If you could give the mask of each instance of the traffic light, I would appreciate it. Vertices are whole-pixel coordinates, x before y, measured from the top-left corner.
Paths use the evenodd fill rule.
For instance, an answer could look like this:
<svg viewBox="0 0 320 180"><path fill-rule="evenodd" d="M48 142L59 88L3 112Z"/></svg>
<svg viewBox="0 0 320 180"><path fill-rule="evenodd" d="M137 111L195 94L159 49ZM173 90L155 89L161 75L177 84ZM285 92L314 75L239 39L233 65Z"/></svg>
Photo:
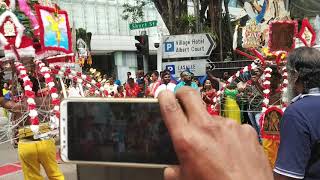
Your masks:
<svg viewBox="0 0 320 180"><path fill-rule="evenodd" d="M135 36L135 40L136 40L140 43L135 43L135 44L137 51L138 54L147 55L149 54L149 48L148 35L141 35L139 36Z"/></svg>

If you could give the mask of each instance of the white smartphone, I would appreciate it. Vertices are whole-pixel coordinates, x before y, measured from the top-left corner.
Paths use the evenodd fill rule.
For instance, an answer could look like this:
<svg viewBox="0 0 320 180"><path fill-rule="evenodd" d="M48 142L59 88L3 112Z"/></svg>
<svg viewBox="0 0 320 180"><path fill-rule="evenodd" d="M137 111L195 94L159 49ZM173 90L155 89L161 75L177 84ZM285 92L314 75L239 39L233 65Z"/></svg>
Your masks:
<svg viewBox="0 0 320 180"><path fill-rule="evenodd" d="M112 98L73 98L62 100L61 105L60 138L61 158L64 162L92 164L98 164L114 166L149 167L155 167L155 168L178 164L177 158L169 135L161 116L159 104L157 99L146 99L138 98L132 99Z"/></svg>

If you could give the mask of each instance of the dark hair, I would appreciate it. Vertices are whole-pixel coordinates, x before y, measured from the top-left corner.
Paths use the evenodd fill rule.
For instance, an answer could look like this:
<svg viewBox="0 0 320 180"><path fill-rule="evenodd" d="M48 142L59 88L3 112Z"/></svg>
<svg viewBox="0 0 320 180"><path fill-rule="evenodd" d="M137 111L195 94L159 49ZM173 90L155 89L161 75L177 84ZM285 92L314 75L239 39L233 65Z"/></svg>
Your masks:
<svg viewBox="0 0 320 180"><path fill-rule="evenodd" d="M309 90L313 88L320 87L320 51L314 48L308 47L300 47L291 52L288 57L287 66L289 72L295 71L298 73L298 77L297 81L300 81L304 86L304 93L308 92Z"/></svg>
<svg viewBox="0 0 320 180"><path fill-rule="evenodd" d="M164 78L164 76L169 75L171 75L170 71L166 70L165 70L161 72L163 73L162 74L161 78Z"/></svg>
<svg viewBox="0 0 320 180"><path fill-rule="evenodd" d="M129 82L134 82L134 79L133 78L129 78L128 81Z"/></svg>
<svg viewBox="0 0 320 180"><path fill-rule="evenodd" d="M156 71L152 71L152 74L157 75L155 76L159 77L159 72L155 70Z"/></svg>
<svg viewBox="0 0 320 180"><path fill-rule="evenodd" d="M122 87L124 86L121 85L117 86L117 91L120 91L120 88L124 88Z"/></svg>

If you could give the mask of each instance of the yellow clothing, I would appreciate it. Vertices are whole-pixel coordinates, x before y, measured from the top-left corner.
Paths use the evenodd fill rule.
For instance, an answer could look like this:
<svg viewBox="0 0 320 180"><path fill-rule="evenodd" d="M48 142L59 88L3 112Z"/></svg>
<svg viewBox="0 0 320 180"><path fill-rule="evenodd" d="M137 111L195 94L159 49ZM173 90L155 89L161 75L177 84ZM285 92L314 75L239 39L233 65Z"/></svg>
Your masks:
<svg viewBox="0 0 320 180"><path fill-rule="evenodd" d="M4 88L3 87L2 92L3 96L4 96L10 91L8 90Z"/></svg>
<svg viewBox="0 0 320 180"><path fill-rule="evenodd" d="M224 112L225 117L226 117L237 122L239 124L241 124L241 120L240 109L235 99L232 98L227 96L225 101Z"/></svg>
<svg viewBox="0 0 320 180"><path fill-rule="evenodd" d="M49 180L64 180L64 176L60 170L56 161L56 149L55 142L52 138L48 140L30 141L19 141L18 145L18 149L19 159L20 159L25 180L41 180L45 179L40 175L40 164L43 166Z"/></svg>
<svg viewBox="0 0 320 180"><path fill-rule="evenodd" d="M3 107L3 112L5 117L9 118L9 112L4 108ZM2 92L3 96L7 95L6 94L10 92L10 91L4 88L3 87Z"/></svg>
<svg viewBox="0 0 320 180"><path fill-rule="evenodd" d="M270 164L273 170L277 156L279 146L280 142L276 140L264 139L263 140L263 147L266 154L268 158Z"/></svg>

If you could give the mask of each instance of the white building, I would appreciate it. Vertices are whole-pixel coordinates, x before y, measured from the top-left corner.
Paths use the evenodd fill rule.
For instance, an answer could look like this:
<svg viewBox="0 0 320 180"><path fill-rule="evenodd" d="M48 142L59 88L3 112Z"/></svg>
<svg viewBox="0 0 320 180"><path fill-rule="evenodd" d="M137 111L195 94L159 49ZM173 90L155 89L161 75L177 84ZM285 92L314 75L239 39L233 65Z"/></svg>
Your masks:
<svg viewBox="0 0 320 180"><path fill-rule="evenodd" d="M59 3L60 7L68 12L70 24L75 24L76 28L83 28L93 33L91 44L93 59L93 66L106 73L110 74L114 74L122 81L126 79L126 72L131 71L133 75L135 71L142 66L142 62L138 63L137 60L135 43L137 43L134 38L135 35L140 35L141 31L145 30L149 36L150 57L148 62L144 61L143 63L145 72L156 68L156 54L157 50L154 46L154 43L159 42L161 34L167 35L168 31L163 22L161 17L152 4L148 5L145 9L145 16L143 21L150 21L157 20L158 24L157 27L148 28L139 30L129 30L129 23L131 22L122 19L123 12L124 8L121 6L128 1L128 0L60 0ZM132 4L135 1L129 0Z"/></svg>

